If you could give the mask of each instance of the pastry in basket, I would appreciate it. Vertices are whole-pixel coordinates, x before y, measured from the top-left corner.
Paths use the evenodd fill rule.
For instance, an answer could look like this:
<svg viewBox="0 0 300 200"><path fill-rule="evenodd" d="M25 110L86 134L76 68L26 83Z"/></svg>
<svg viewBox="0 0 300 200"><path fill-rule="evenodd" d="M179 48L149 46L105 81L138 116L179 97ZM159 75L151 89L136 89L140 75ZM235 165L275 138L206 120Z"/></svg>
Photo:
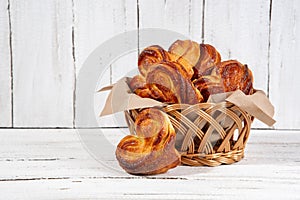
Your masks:
<svg viewBox="0 0 300 200"><path fill-rule="evenodd" d="M248 102L248 97L237 92L233 94L234 101L227 101L223 99L220 103L207 102L209 95L240 90L247 95L254 93L252 72L247 66L235 60L229 60L221 62L221 57L218 51L212 46L208 44L199 44L190 40L176 40L167 51L157 45L148 47L140 54L138 62L140 74L131 79L129 86L134 93L142 97L151 98L168 104L160 104L159 107L151 108L155 104L145 105L147 100L135 98L136 104L125 107L125 115L127 124L132 135L125 136L118 145L115 154L120 165L127 173L138 175L149 175L163 173L180 164L195 166L217 166L223 164L230 164L240 161L244 156L244 151L253 118L262 115L270 125L276 122L265 113L257 113L250 110L259 110L255 103L250 97L248 106L244 106L244 102ZM270 104L270 114L274 111ZM247 109L253 105L256 109ZM245 108L239 108L241 104ZM176 149L180 149L180 155ZM125 84L123 79L120 83Z"/></svg>
<svg viewBox="0 0 300 200"><path fill-rule="evenodd" d="M150 67L146 75L145 83L143 85L143 79L138 75L131 80L130 85L132 90L137 94L142 97L149 97L156 100L163 102L172 103L195 104L201 102L203 98L199 91L194 87L191 81L188 77L188 74L185 69L182 65L176 62L160 62L162 63L155 64Z"/></svg>
<svg viewBox="0 0 300 200"><path fill-rule="evenodd" d="M152 98L151 92L149 88L147 87L145 77L144 77L141 75L135 75L131 80L129 85L132 91L139 96L143 98Z"/></svg>
<svg viewBox="0 0 300 200"><path fill-rule="evenodd" d="M149 68L151 66L154 64L159 63L163 61L170 61L169 53L166 51L161 47L157 45L153 45L146 48L141 52L138 58L138 68L142 76L144 76L146 75Z"/></svg>
<svg viewBox="0 0 300 200"><path fill-rule="evenodd" d="M189 40L177 40L169 47L169 51L171 59L179 63L185 67L187 72L188 72L188 77L191 79L193 77L194 73L193 67L196 65L200 57L200 48L199 44L193 41Z"/></svg>
<svg viewBox="0 0 300 200"><path fill-rule="evenodd" d="M218 73L217 74L217 69L216 67L212 67L212 68L206 70L206 74L204 74L197 79L193 81L194 86L196 87L203 97L205 102L206 102L211 94L223 93L225 91L222 80Z"/></svg>
<svg viewBox="0 0 300 200"><path fill-rule="evenodd" d="M203 96L206 102L210 94L215 94L225 92L229 92L234 91L239 89L248 95L253 93L253 78L251 70L248 67L235 60L227 60L229 61L224 61L218 64L216 67L212 67L206 70L202 76L197 79L193 81L193 83Z"/></svg>
<svg viewBox="0 0 300 200"><path fill-rule="evenodd" d="M223 82L224 87L226 92L234 91L239 89L239 90L243 91L246 95L252 94L253 92L253 76L251 71L248 67L247 65L244 65L239 62L235 60L227 60L229 61L224 61L220 63L217 67L219 73Z"/></svg>
<svg viewBox="0 0 300 200"><path fill-rule="evenodd" d="M163 112L154 108L148 108L140 112L137 116L135 122L135 127L136 135L129 135L123 138L117 146L116 157L121 167L128 173L138 175L147 175L163 173L172 168L176 167L181 162L179 154L175 148L175 141L176 133L167 115Z"/></svg>
<svg viewBox="0 0 300 200"><path fill-rule="evenodd" d="M212 45L206 44L200 44L200 57L197 64L195 65L194 70L196 71L197 77L199 77L204 74L206 70L210 69L210 68L215 66L221 62L221 57L219 53Z"/></svg>
<svg viewBox="0 0 300 200"><path fill-rule="evenodd" d="M166 62L155 65L149 72L146 77L146 82L152 93L153 94L157 92L158 96L163 95L163 102L173 103L190 104L195 104L200 102L203 100L202 96L198 90L194 86L189 78L187 73L180 63L173 62Z"/></svg>

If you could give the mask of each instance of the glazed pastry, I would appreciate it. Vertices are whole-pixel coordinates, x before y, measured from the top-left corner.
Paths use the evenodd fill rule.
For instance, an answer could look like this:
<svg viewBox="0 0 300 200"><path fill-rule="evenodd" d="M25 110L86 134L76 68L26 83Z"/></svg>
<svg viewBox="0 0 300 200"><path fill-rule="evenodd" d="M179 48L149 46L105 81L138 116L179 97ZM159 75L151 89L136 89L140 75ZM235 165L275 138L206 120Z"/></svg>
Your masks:
<svg viewBox="0 0 300 200"><path fill-rule="evenodd" d="M188 77L188 73L186 72L184 67L180 64L175 62L163 62L158 64L152 66L152 67L147 74L146 79L147 88L149 88L151 92L152 98L153 98L162 102L175 103L190 104L194 104L202 102L203 98L199 91L194 87L191 81Z"/></svg>
<svg viewBox="0 0 300 200"><path fill-rule="evenodd" d="M235 60L227 60L229 61L224 61L220 63L217 67L223 83L225 91L226 92L234 91L239 89L245 93L246 95L254 93L253 92L253 78L251 70L249 69L247 65L244 65L239 62Z"/></svg>
<svg viewBox="0 0 300 200"><path fill-rule="evenodd" d="M148 108L139 113L135 121L135 125L136 135L129 135L123 138L117 146L116 157L121 167L128 173L138 175L149 175L163 173L170 169L175 167L181 163L180 156L175 147L175 141L176 133L167 115L163 112L154 108Z"/></svg>
<svg viewBox="0 0 300 200"><path fill-rule="evenodd" d="M193 67L196 65L200 57L200 49L199 44L193 41L189 40L177 40L169 47L169 51L172 61L178 62L179 63L185 67L187 72L188 72L188 77L191 79L193 77L194 73Z"/></svg>
<svg viewBox="0 0 300 200"><path fill-rule="evenodd" d="M194 70L197 71L197 77L198 77L202 76L205 72L207 70L215 66L221 62L221 57L219 53L212 45L206 44L200 44L200 57L197 64L196 65Z"/></svg>
<svg viewBox="0 0 300 200"><path fill-rule="evenodd" d="M218 70L214 67L207 70L206 69L206 73L211 72L208 74L206 74L197 79L193 81L194 86L196 87L203 97L205 102L206 102L211 94L223 93L225 91L224 88L222 80L216 70Z"/></svg>
<svg viewBox="0 0 300 200"><path fill-rule="evenodd" d="M248 67L235 60L230 60L219 63L216 67L212 67L206 70L205 73L196 80L193 81L193 83L198 90L199 90L203 97L206 102L210 94L215 94L225 92L229 92L234 91L239 89L248 95L253 93L253 78L252 73Z"/></svg>
<svg viewBox="0 0 300 200"><path fill-rule="evenodd" d="M145 79L146 78L140 75L137 75L133 77L130 82L129 85L132 91L134 92L136 89L145 88L146 83Z"/></svg>
<svg viewBox="0 0 300 200"><path fill-rule="evenodd" d="M130 88L132 91L133 92L139 96L145 98L151 98L151 92L149 88L147 87L145 77L144 77L140 75L135 75L131 80L129 84Z"/></svg>
<svg viewBox="0 0 300 200"><path fill-rule="evenodd" d="M161 47L157 45L153 45L146 48L140 53L138 60L138 67L140 72L142 76L146 76L148 70L150 66L151 66L154 64L159 63L163 61L169 61L170 59L168 52L166 51Z"/></svg>

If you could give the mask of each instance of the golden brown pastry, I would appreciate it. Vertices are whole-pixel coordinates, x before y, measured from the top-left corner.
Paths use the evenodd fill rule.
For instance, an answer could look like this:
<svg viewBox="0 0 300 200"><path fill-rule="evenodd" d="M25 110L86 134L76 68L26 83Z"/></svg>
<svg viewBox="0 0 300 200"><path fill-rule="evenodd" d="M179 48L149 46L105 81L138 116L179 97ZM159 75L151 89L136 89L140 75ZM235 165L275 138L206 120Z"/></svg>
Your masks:
<svg viewBox="0 0 300 200"><path fill-rule="evenodd" d="M247 65L244 65L239 62L235 60L227 60L229 61L224 61L220 63L217 67L219 73L223 82L224 88L226 92L234 91L239 89L248 95L253 93L253 78L251 70L249 69Z"/></svg>
<svg viewBox="0 0 300 200"><path fill-rule="evenodd" d="M139 96L145 98L151 98L151 92L149 88L147 87L145 77L144 77L140 75L137 75L133 77L130 82L129 85L132 91L133 92Z"/></svg>
<svg viewBox="0 0 300 200"><path fill-rule="evenodd" d="M188 72L188 77L191 79L193 77L194 73L193 67L196 65L200 57L200 49L199 44L193 41L189 40L177 40L169 47L169 51L172 61L175 61L179 63L185 67L187 72Z"/></svg>
<svg viewBox="0 0 300 200"><path fill-rule="evenodd" d="M193 81L194 86L195 86L202 95L203 97L205 102L206 102L211 94L214 94L221 93L225 92L222 80L218 73L217 72L215 67L214 67L207 70L206 71L207 74L200 76L201 77Z"/></svg>
<svg viewBox="0 0 300 200"><path fill-rule="evenodd" d="M145 77L144 77L140 75L137 75L133 77L130 82L129 85L132 91L136 91L135 90L140 88L144 88L146 84Z"/></svg>
<svg viewBox="0 0 300 200"><path fill-rule="evenodd" d="M123 138L117 146L116 157L121 167L128 173L138 175L149 175L163 173L172 168L176 167L180 162L180 156L175 147L175 141L176 133L167 115L163 112L154 108L148 108L139 113L136 119L135 124L136 135L129 135Z"/></svg>
<svg viewBox="0 0 300 200"><path fill-rule="evenodd" d="M148 97L163 102L171 103L194 104L201 102L206 101L211 94L234 91L239 89L246 94L253 94L253 79L252 72L248 69L247 65L243 65L239 62L235 60L230 60L221 62L221 57L218 51L212 45L206 44L199 44L190 40L177 40L172 44L167 52L161 47L156 45L148 47L143 51L139 57L139 69L141 74L133 78L130 84L131 90L141 97Z"/></svg>
<svg viewBox="0 0 300 200"><path fill-rule="evenodd" d="M147 74L146 79L147 88L149 88L151 92L151 97L162 102L174 103L191 104L195 104L201 102L203 98L199 91L194 87L191 81L188 76L188 74L185 69L181 64L174 62L163 62L152 66Z"/></svg>
<svg viewBox="0 0 300 200"><path fill-rule="evenodd" d="M163 61L168 61L170 60L169 55L170 54L161 47L157 45L153 45L146 48L140 53L138 60L138 67L140 72L142 76L146 76L149 67L156 63L159 63Z"/></svg>
<svg viewBox="0 0 300 200"><path fill-rule="evenodd" d="M219 63L216 67L212 67L206 70L204 74L197 79L193 81L193 83L203 96L206 102L210 94L215 94L225 92L229 92L234 91L239 89L248 95L253 93L253 78L252 73L248 67L235 60L230 60Z"/></svg>
<svg viewBox="0 0 300 200"><path fill-rule="evenodd" d="M219 53L212 45L206 44L200 44L200 57L197 64L196 65L194 70L196 70L199 77L205 73L205 71L214 66L215 66L221 62L221 57Z"/></svg>

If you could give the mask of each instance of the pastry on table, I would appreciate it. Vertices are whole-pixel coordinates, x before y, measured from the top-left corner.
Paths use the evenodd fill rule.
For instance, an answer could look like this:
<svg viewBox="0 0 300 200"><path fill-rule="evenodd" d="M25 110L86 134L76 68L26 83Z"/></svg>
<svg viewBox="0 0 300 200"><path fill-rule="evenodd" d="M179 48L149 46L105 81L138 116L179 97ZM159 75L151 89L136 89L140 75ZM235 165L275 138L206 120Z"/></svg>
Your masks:
<svg viewBox="0 0 300 200"><path fill-rule="evenodd" d="M180 156L175 147L175 143L176 133L167 115L163 112L154 108L148 108L141 111L137 116L135 122L135 127L136 135L129 135L124 137L117 146L116 157L120 165L127 173L138 175L149 175L163 173L179 165L181 161Z"/></svg>

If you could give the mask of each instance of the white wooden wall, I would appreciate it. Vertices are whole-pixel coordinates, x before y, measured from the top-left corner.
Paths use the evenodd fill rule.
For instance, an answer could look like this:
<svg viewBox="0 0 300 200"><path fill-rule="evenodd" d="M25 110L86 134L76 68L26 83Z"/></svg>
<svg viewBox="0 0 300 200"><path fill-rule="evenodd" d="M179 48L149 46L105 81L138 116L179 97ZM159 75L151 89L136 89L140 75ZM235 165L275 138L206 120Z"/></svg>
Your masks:
<svg viewBox="0 0 300 200"><path fill-rule="evenodd" d="M76 88L76 77L85 59L99 44L119 33L140 28L162 28L172 30L183 34L199 42L210 43L218 49L224 59L237 59L251 67L255 78L255 87L267 92L276 109L276 121L275 129L300 129L300 106L298 102L300 87L299 69L300 57L300 0L230 0L226 1L208 0L116 0L109 1L100 0L45 0L41 1L31 0L0 0L0 127L34 127L41 128L52 127L73 128L76 115L76 99L74 95ZM136 68L137 53L132 53L115 62L107 69L105 78L101 81L101 85L107 85L117 80L130 70ZM108 117L99 120L100 126L123 126L122 122ZM102 94L95 98L100 102L97 109L101 109L106 96ZM260 123L256 122L253 127L260 128L267 128Z"/></svg>

